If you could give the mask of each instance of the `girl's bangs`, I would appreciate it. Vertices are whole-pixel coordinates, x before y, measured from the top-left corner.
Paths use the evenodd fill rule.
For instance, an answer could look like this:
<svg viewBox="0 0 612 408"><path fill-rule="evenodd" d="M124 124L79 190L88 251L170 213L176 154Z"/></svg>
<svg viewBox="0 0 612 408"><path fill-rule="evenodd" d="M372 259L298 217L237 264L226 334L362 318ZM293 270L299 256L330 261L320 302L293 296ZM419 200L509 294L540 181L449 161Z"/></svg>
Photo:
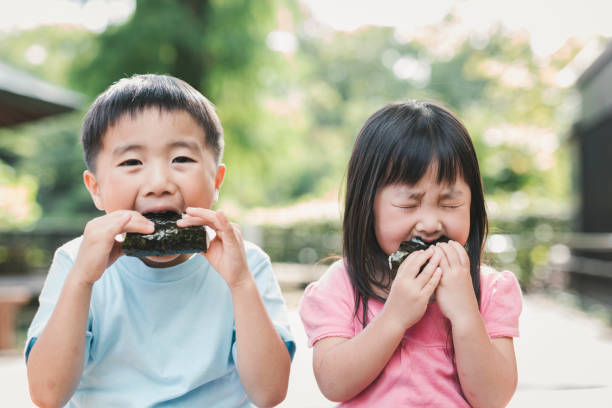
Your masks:
<svg viewBox="0 0 612 408"><path fill-rule="evenodd" d="M419 182L431 166L436 166L438 183L454 184L458 175L463 176L463 167L456 146L448 142L454 138L447 138L442 142L429 135L424 135L421 137L408 139L404 138L390 150L387 168L379 183L379 188L392 184L404 184L413 185Z"/></svg>

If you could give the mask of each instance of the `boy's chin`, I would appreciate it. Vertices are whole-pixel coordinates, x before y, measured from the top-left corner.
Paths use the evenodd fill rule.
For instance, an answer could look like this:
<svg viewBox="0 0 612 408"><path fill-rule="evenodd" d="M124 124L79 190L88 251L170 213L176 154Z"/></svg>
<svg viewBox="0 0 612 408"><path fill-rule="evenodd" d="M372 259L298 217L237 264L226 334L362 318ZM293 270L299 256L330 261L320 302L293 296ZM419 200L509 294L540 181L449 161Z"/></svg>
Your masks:
<svg viewBox="0 0 612 408"><path fill-rule="evenodd" d="M189 258L192 254L171 254L173 255L159 256L149 256L140 258L145 264L151 267L159 267L159 268L172 266L177 265L183 262Z"/></svg>

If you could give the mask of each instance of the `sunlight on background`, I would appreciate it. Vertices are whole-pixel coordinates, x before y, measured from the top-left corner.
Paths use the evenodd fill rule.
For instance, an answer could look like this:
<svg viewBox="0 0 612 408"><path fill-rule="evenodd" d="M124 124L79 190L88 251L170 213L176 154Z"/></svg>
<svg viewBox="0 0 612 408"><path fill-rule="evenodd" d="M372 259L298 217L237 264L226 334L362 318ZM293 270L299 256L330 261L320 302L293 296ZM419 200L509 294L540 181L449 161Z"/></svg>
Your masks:
<svg viewBox="0 0 612 408"><path fill-rule="evenodd" d="M135 6L135 0L90 0L85 2L65 0L22 0L18 1L2 0L0 3L2 11L0 15L0 30L30 29L39 25L52 24L72 24L82 26L94 32L101 32L110 24L117 23L125 20L133 13Z"/></svg>
<svg viewBox="0 0 612 408"><path fill-rule="evenodd" d="M411 32L440 22L451 12L457 16L465 30L464 35L477 36L488 32L500 23L508 29L513 31L526 30L529 34L532 47L537 55L546 56L558 50L568 38L573 37L586 40L595 35L612 36L612 28L609 17L612 13L612 3L598 0L588 0L577 2L561 2L554 0L519 0L510 2L504 1L478 0L453 1L449 0L433 0L426 2L416 2L392 0L380 0L375 2L366 0L302 0L312 11L314 17L338 30L354 30L365 24L381 25L399 27L404 36L409 36Z"/></svg>

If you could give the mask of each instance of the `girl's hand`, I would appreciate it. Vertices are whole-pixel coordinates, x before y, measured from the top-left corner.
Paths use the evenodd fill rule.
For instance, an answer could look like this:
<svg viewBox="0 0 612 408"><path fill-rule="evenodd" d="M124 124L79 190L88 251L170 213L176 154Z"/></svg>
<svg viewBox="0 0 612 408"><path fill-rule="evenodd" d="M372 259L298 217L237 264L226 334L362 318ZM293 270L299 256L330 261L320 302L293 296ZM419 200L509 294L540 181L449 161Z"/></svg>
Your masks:
<svg viewBox="0 0 612 408"><path fill-rule="evenodd" d="M441 273L439 266L443 254L431 247L426 250L416 251L410 254L399 267L383 310L386 314L390 315L392 320L398 323L404 331L419 321L424 314L431 296L440 281ZM419 270L429 259L429 262L419 275Z"/></svg>
<svg viewBox="0 0 612 408"><path fill-rule="evenodd" d="M253 278L252 277L248 265L242 237L240 229L238 225L230 222L221 211L215 211L203 208L193 208L191 207L186 209L186 214L184 214L182 219L177 221L177 226L181 227L185 227L197 225L206 225L215 230L216 234L215 238L211 241L208 250L202 253L208 260L213 267L222 277L231 289Z"/></svg>
<svg viewBox="0 0 612 408"><path fill-rule="evenodd" d="M128 232L147 234L153 233L155 228L154 223L135 211L125 210L119 210L90 220L84 229L83 238L75 263L74 271L80 271L78 278L81 282L91 285L100 278L106 268L113 264L122 253L121 248L121 243L115 240L115 236Z"/></svg>
<svg viewBox="0 0 612 408"><path fill-rule="evenodd" d="M443 314L454 324L463 317L467 317L472 316L474 312L478 313L478 306L473 287L470 271L470 263L469 258L464 248L457 241L450 241L447 243L438 243L436 246L443 254L440 264L442 271L442 277L439 285L436 291L436 299Z"/></svg>

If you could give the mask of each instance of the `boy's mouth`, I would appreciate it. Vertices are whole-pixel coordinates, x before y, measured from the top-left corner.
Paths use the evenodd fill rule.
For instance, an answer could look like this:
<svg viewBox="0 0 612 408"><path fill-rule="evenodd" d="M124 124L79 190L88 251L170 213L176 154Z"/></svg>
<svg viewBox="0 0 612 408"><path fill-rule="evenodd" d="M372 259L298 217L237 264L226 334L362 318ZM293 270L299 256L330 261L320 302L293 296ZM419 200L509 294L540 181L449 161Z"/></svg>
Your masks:
<svg viewBox="0 0 612 408"><path fill-rule="evenodd" d="M165 211L163 212L147 213L143 215L155 223L155 231L151 234L127 233L122 245L123 254L130 256L143 257L161 257L174 254L181 254L206 252L209 243L209 239L205 229L201 226L197 226L178 228L175 222L181 218L181 214L173 211Z"/></svg>
<svg viewBox="0 0 612 408"><path fill-rule="evenodd" d="M179 210L177 207L167 206L157 206L155 207L150 207L144 210L140 211L143 215L147 214L162 213L168 213L182 214L184 211Z"/></svg>

